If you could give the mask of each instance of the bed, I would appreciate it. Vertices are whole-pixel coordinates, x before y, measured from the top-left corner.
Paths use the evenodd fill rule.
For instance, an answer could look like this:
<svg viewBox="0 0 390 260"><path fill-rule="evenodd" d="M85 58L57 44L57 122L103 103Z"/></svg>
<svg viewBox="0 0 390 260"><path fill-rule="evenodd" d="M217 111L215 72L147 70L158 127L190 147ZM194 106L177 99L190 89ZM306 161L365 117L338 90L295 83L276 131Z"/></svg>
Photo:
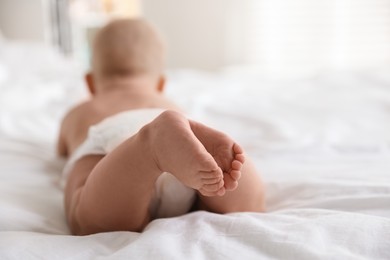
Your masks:
<svg viewBox="0 0 390 260"><path fill-rule="evenodd" d="M55 143L60 120L68 108L88 97L82 81L83 69L75 62L42 45L4 41L0 42L0 259L234 259L390 259L390 68L378 68L361 71L328 71L302 78L272 79L262 75L235 68L225 69L214 73L191 70L168 70L167 95L175 100L193 117L226 132L239 142L254 161L265 182L267 213L238 213L223 215L200 211L174 218L160 219L151 222L142 233L128 232L111 232L85 236L71 236L66 223L62 201L63 195L59 182L64 162L55 156Z"/></svg>

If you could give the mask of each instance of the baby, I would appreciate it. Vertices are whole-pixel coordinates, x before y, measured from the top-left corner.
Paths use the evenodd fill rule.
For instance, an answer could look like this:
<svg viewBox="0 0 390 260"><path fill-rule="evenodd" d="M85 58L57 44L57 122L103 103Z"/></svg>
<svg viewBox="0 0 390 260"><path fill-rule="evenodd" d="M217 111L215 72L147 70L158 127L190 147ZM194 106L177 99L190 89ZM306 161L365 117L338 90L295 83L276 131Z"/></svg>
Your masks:
<svg viewBox="0 0 390 260"><path fill-rule="evenodd" d="M140 19L130 20L124 19L111 22L97 33L93 48L91 71L85 78L91 96L90 100L77 106L67 113L62 122L58 143L58 154L69 158L64 171L66 180L65 193L65 206L68 223L73 234L84 235L108 231L133 231L140 232L155 218L176 216L184 214L192 210L205 210L217 213L224 213L248 211L255 212L263 211L264 197L262 183L253 165L245 156L242 148L225 134L187 118L180 109L163 95L165 79L163 75L164 51L163 44L157 32L146 22Z"/></svg>

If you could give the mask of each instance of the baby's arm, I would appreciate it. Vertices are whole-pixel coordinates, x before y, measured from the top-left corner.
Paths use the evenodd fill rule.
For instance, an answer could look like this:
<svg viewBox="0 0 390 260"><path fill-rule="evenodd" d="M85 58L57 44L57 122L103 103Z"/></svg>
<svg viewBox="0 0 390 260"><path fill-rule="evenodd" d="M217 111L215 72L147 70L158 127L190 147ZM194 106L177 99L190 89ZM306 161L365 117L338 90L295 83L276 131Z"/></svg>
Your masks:
<svg viewBox="0 0 390 260"><path fill-rule="evenodd" d="M85 126L89 127L88 117L93 117L91 111L89 102L85 102L71 109L65 116L62 121L58 138L57 145L57 155L63 157L68 157L72 152L74 146L78 144L78 141L83 140L83 135L88 131L85 131ZM88 114L85 112L91 112Z"/></svg>
<svg viewBox="0 0 390 260"><path fill-rule="evenodd" d="M57 155L61 157L68 157L70 152L69 141L68 134L69 136L69 128L73 125L75 125L75 117L78 113L78 111L77 107L72 109L65 115L65 116L62 121L61 124L60 130L57 143Z"/></svg>
<svg viewBox="0 0 390 260"><path fill-rule="evenodd" d="M64 130L65 126L64 121L66 120L64 120L61 125L60 133L59 134L57 144L57 155L61 157L67 157L68 155L68 148L65 141L65 135Z"/></svg>

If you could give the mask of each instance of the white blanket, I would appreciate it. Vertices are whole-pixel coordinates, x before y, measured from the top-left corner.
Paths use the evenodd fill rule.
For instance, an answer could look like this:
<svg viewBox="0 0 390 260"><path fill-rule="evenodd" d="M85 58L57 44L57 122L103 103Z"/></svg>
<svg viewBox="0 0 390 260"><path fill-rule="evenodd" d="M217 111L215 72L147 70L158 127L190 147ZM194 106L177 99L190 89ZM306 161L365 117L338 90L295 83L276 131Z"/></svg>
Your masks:
<svg viewBox="0 0 390 260"><path fill-rule="evenodd" d="M111 232L82 237L71 236L65 221L62 190L58 186L63 163L55 157L54 148L60 119L68 108L85 97L80 70L69 62L41 47L7 43L0 47L0 181L0 259L239 259L390 259L390 84L389 69L357 72L328 72L308 79L271 80L255 75L234 71L212 74L189 71L175 71L168 74L167 94L184 107L191 116L226 132L238 140L254 160L265 181L267 213L240 213L221 215L201 211L174 218L160 219L151 222L143 233L125 232Z"/></svg>

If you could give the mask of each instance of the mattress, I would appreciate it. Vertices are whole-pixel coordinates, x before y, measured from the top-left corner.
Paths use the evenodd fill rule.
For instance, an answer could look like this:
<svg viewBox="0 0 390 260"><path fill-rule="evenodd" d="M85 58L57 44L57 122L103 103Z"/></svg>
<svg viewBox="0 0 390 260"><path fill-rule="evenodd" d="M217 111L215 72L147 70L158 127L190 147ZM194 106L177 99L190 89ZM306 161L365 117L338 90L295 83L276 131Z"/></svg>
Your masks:
<svg viewBox="0 0 390 260"><path fill-rule="evenodd" d="M2 41L0 45L0 259L315 259L390 259L390 72L390 68L376 68L357 71L327 71L301 78L269 78L264 75L234 68L213 72L190 70L167 70L167 95L184 108L191 117L226 132L240 143L255 163L265 183L267 212L263 213L235 213L222 215L199 211L173 218L158 219L151 222L142 233L130 232L110 232L84 236L72 236L66 223L63 205L63 193L59 183L64 162L55 156L55 144L61 118L68 109L88 96L82 80L83 69L73 61L63 57L46 46Z"/></svg>

